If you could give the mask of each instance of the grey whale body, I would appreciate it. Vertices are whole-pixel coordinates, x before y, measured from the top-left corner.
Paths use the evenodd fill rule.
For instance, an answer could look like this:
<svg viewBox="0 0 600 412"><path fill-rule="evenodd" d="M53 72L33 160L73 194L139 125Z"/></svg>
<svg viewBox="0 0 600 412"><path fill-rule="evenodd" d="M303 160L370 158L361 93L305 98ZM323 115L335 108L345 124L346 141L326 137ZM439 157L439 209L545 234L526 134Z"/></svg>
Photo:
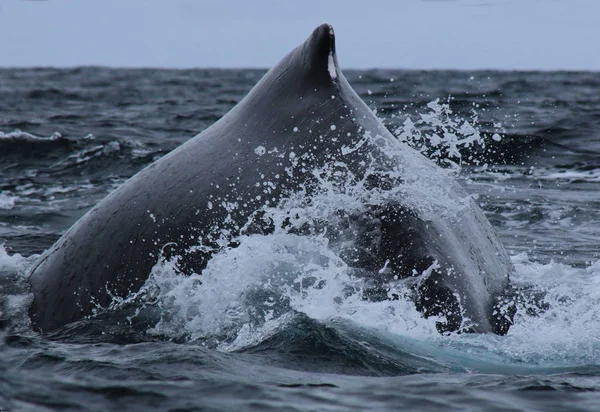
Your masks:
<svg viewBox="0 0 600 412"><path fill-rule="evenodd" d="M450 180L427 159L406 146L413 164L385 157L385 144L396 141L350 86L338 68L333 30L328 24L315 29L306 41L287 55L226 115L200 134L139 172L100 202L69 229L37 262L29 278L34 299L29 313L35 329L48 332L92 314L95 306L108 307L114 296L123 297L140 290L160 255L181 256L181 270L202 271L212 253L194 247L201 243L218 249L220 235L227 233L230 241L253 225L247 223L257 217L265 206L274 206L291 194L315 184L312 171L341 160L353 175L364 182L365 190L388 190L387 186L401 184L386 178L388 171L400 168L408 178L422 169L440 175L440 184L452 198L466 199L467 206L451 216L425 214L400 197L385 206L373 206L363 215L342 217L362 231L354 238L357 252L347 260L367 278L375 274L365 290L363 298L375 300L388 299L386 284L396 276L433 269L415 285L415 305L426 315L444 315L448 321L437 324L441 331L456 330L469 319L468 331L506 333L511 317L499 312L496 301L506 290L513 268L504 249L483 214L454 181ZM236 208L222 207L235 202ZM365 141L365 135L377 137ZM385 265L386 273L377 270ZM267 191L263 183L271 182Z"/></svg>

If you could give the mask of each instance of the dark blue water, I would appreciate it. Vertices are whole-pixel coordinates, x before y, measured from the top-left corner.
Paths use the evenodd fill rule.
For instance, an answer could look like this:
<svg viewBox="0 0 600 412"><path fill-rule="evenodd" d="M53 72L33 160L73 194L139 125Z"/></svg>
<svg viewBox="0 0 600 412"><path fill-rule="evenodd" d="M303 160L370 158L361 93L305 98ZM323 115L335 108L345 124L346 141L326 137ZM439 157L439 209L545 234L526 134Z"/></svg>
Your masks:
<svg viewBox="0 0 600 412"><path fill-rule="evenodd" d="M261 313L261 322L243 322L231 313L248 307L232 305L231 294L247 294L257 273L273 262L326 278L333 289L342 273L330 266L306 268L301 256L325 252L317 239L302 240L273 236L245 240L238 248L217 256L201 288L166 265L155 266L158 308L168 313L157 326L132 301L96 318L73 323L45 337L31 331L27 314L30 297L25 279L37 255L46 249L92 206L134 173L211 125L239 101L265 72L258 70L136 70L81 68L69 70L43 69L0 69L0 410L60 409L323 410L598 410L600 395L600 73L458 72L378 70L346 73L348 80L394 134L454 173L486 213L512 257L517 272L512 281L523 290L515 322L507 336L461 334L439 335L433 319L423 319L410 301L377 303L357 301L334 307L330 299L335 290L306 289L302 295L290 297L294 311Z"/></svg>

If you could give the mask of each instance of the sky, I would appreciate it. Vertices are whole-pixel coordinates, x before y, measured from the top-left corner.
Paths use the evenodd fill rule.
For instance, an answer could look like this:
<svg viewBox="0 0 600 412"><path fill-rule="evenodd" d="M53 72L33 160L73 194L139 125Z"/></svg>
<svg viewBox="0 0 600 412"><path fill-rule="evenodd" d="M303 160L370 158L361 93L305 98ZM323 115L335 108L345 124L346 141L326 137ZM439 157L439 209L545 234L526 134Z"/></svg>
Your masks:
<svg viewBox="0 0 600 412"><path fill-rule="evenodd" d="M274 0L37 0L0 0L0 67L24 67L43 66L66 67L93 65L117 67L157 67L180 68L205 67L271 67L308 36L317 25L326 22L334 26L338 58L341 68L579 70L600 71L600 0Z"/></svg>

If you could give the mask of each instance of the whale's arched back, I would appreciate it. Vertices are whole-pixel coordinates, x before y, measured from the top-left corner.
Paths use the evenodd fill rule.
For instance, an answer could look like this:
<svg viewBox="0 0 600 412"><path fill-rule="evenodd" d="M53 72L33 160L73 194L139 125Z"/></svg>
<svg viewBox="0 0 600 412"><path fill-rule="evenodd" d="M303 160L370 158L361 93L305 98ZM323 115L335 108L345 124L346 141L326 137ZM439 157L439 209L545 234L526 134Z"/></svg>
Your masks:
<svg viewBox="0 0 600 412"><path fill-rule="evenodd" d="M381 148L360 144L366 132L389 140L394 138L352 89L338 67L333 29L328 25L320 25L306 41L283 58L229 113L200 134L139 172L100 202L69 229L37 262L30 277L34 299L29 312L35 328L49 331L91 314L96 307L107 307L115 296L123 297L140 289L160 255L168 246L170 253L182 255L194 271L201 271L210 255L189 253L189 248L201 242L211 242L224 228L234 237L254 213L266 205L274 205L310 180L310 173L301 170L319 167L335 159L341 159L358 175L364 172L364 157ZM481 211L472 203L458 216L449 220L418 216L412 221L419 239L409 251L414 254L422 253L456 271L452 279L440 278L446 291L458 298L476 326L472 330L481 332L498 331L491 316L494 297L505 289L512 267L504 250ZM415 163L429 171L437 167L419 154ZM457 184L450 182L450 189L458 197L466 196ZM262 181L272 181L273 188L266 196ZM239 206L232 211L221 205L233 202ZM308 164L298 166L298 158ZM349 153L347 147L359 147ZM389 247L387 253L394 253L394 247Z"/></svg>

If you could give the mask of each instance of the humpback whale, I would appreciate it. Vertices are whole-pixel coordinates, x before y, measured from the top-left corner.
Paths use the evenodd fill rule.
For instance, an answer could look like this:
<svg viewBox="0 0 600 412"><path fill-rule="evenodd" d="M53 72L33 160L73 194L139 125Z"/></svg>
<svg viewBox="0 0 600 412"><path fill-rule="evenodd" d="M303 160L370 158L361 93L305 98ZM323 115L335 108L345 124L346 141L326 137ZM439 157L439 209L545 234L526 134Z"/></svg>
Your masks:
<svg viewBox="0 0 600 412"><path fill-rule="evenodd" d="M465 330L475 332L504 334L510 325L510 316L499 309L499 298L506 291L513 268L505 250L481 210L450 175L391 134L351 87L338 67L333 27L323 24L271 69L232 110L204 131L128 179L76 222L35 264L29 276L33 298L29 313L35 329L45 333L92 314L95 307L107 307L115 296L123 298L143 287L160 256L180 256L180 270L201 273L216 249L235 246L235 238L246 230L269 231L268 224L261 224L261 210L277 205L293 194L302 193L308 197L319 187L319 171L334 170L330 179L351 179L367 193L387 194L386 203L367 205L363 213L340 214L329 233L334 244L342 235L354 245L343 252L349 266L357 269L357 276L365 278L364 300L394 299L386 285L400 278L414 278L414 304L424 315L445 317L446 321L438 323L439 331Z"/></svg>

